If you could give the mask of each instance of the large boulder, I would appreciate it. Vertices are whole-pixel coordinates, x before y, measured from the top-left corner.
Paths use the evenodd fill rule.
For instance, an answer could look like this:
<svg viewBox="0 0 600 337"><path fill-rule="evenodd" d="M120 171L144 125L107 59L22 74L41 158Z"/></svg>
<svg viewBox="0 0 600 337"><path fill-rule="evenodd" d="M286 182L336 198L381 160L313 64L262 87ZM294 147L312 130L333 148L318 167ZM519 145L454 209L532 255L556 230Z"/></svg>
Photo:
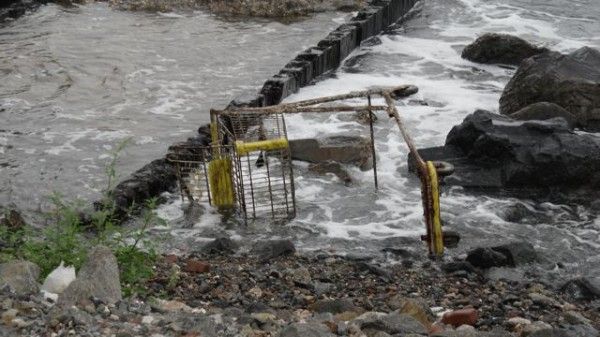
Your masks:
<svg viewBox="0 0 600 337"><path fill-rule="evenodd" d="M510 115L531 104L539 102L547 102L554 103L562 107L575 116L582 127L589 130L600 130L600 51L588 47L584 47L570 54L566 55L555 52L549 52L534 56L523 61L513 77L506 86L500 100L500 113Z"/></svg>
<svg viewBox="0 0 600 337"><path fill-rule="evenodd" d="M345 164L352 164L357 166L362 170L370 170L373 166L372 153L370 140L359 136L333 136L317 139L304 139L290 140L289 143L292 159L316 163L332 161Z"/></svg>
<svg viewBox="0 0 600 337"><path fill-rule="evenodd" d="M495 64L507 64L516 65L520 64L522 60L547 51L548 49L535 46L524 40L518 37L506 34L487 33L476 39L472 44L468 45L463 49L462 58L478 63Z"/></svg>
<svg viewBox="0 0 600 337"><path fill-rule="evenodd" d="M122 295L119 274L119 270L116 257L112 253L110 249L104 246L96 246L90 252L86 261L81 268L76 279L69 285L59 297L58 304L61 307L69 307L75 305L83 305L88 304L90 298L94 297L106 303L115 303L122 299Z"/></svg>
<svg viewBox="0 0 600 337"><path fill-rule="evenodd" d="M545 121L516 121L508 117L480 110L465 118L462 124L454 127L449 133L444 147L418 150L425 160L441 160L451 162L456 169L454 174L444 179L448 184L472 187L565 187L574 188L578 187L595 188L600 186L600 137L590 134L574 134L563 119L553 119Z"/></svg>
<svg viewBox="0 0 600 337"><path fill-rule="evenodd" d="M506 266L511 267L515 267L519 265L528 264L537 261L537 255L533 246L527 242L513 242L489 248L476 248L468 252L466 260L473 266L486 269L493 267L502 267Z"/></svg>
<svg viewBox="0 0 600 337"><path fill-rule="evenodd" d="M23 295L37 293L39 290L39 285L37 281L40 274L40 268L34 263L27 261L12 261L0 264L0 287L9 286L16 294Z"/></svg>
<svg viewBox="0 0 600 337"><path fill-rule="evenodd" d="M527 106L510 115L510 117L516 120L526 121L531 120L546 120L556 118L563 118L571 129L575 128L577 125L577 118L571 113L555 103L539 102Z"/></svg>

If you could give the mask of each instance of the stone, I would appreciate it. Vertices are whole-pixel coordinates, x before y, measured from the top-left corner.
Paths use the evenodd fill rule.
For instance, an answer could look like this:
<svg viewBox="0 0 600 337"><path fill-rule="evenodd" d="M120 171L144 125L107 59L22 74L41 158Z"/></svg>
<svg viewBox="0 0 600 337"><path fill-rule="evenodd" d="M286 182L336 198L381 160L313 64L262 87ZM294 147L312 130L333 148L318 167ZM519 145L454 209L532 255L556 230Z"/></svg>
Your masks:
<svg viewBox="0 0 600 337"><path fill-rule="evenodd" d="M548 49L535 46L524 40L518 37L506 34L487 33L479 37L472 43L463 49L461 57L468 60L479 63L496 64L503 64L518 65L522 60L541 53L547 52Z"/></svg>
<svg viewBox="0 0 600 337"><path fill-rule="evenodd" d="M210 270L210 264L207 263L196 259L188 259L183 269L185 271L189 273L208 273Z"/></svg>
<svg viewBox="0 0 600 337"><path fill-rule="evenodd" d="M456 169L453 175L444 178L444 184L449 185L483 188L524 188L528 187L553 188L561 187L572 189L580 187L592 189L600 185L600 139L592 134L572 133L562 118L540 121L516 121L508 117L481 110L479 110L465 118L461 124L452 128L447 137L445 146L419 150L424 160L440 160L450 162ZM409 168L414 167L414 160L409 155Z"/></svg>
<svg viewBox="0 0 600 337"><path fill-rule="evenodd" d="M176 170L173 164L165 158L161 158L151 162L135 172L128 178L120 182L114 189L112 194L116 209L116 215L123 217L128 214L132 205L144 205L145 201L153 197L157 197L164 192L171 190L176 187L177 177Z"/></svg>
<svg viewBox="0 0 600 337"><path fill-rule="evenodd" d="M6 227L8 229L12 231L23 229L26 225L26 223L19 211L12 209L10 209L3 214L0 218L0 226Z"/></svg>
<svg viewBox="0 0 600 337"><path fill-rule="evenodd" d="M408 334L412 333L419 334L427 334L427 328L421 324L418 320L409 315L401 314L397 311L388 314L367 316L363 314L355 319L359 324L360 329L366 332L369 331L382 331L392 335L397 334Z"/></svg>
<svg viewBox="0 0 600 337"><path fill-rule="evenodd" d="M596 299L600 299L600 278L584 277L573 279L565 283L560 289L562 293L564 293L572 299L576 300L587 301L591 301Z"/></svg>
<svg viewBox="0 0 600 337"><path fill-rule="evenodd" d="M588 47L584 47L566 55L555 52L546 52L523 61L515 74L506 86L500 99L500 113L510 115L531 104L539 102L555 103L570 112L578 121L581 127L591 131L600 129L600 51Z"/></svg>
<svg viewBox="0 0 600 337"><path fill-rule="evenodd" d="M332 337L334 336L326 326L321 324L295 323L293 323L283 328L278 337Z"/></svg>
<svg viewBox="0 0 600 337"><path fill-rule="evenodd" d="M371 144L369 139L358 136L331 136L329 137L314 139L302 139L290 140L289 143L292 159L316 163L332 161L344 164L350 164L358 166L362 170L370 170L373 166Z"/></svg>
<svg viewBox="0 0 600 337"><path fill-rule="evenodd" d="M227 255L235 253L239 248L238 243L231 239L225 237L221 237L214 240L208 243L202 250L205 253L210 254L223 255Z"/></svg>
<svg viewBox="0 0 600 337"><path fill-rule="evenodd" d="M167 317L170 322L167 326L179 335L187 334L187 336L195 336L192 334L196 332L196 336L217 337L217 325L211 317L204 315L194 313L180 312L175 313L171 313L171 315Z"/></svg>
<svg viewBox="0 0 600 337"><path fill-rule="evenodd" d="M525 325L521 331L521 337L524 337L531 336L535 333L540 336L545 334L552 330L553 330L552 326L547 323L541 321L537 321L532 323L531 324Z"/></svg>
<svg viewBox="0 0 600 337"><path fill-rule="evenodd" d="M414 318L420 322L424 327L430 327L435 317L431 311L428 305L421 299L416 299L403 297L399 295L396 295L386 301L387 305L393 310L398 310L399 313L408 315Z"/></svg>
<svg viewBox="0 0 600 337"><path fill-rule="evenodd" d="M568 311L564 314L564 318L567 323L575 325L582 324L587 325L591 324L591 321L579 313L571 310L572 311Z"/></svg>
<svg viewBox="0 0 600 337"><path fill-rule="evenodd" d="M289 240L270 240L259 242L252 247L251 253L256 256L262 261L267 261L283 256L294 254L296 250L294 244Z"/></svg>
<svg viewBox="0 0 600 337"><path fill-rule="evenodd" d="M476 249L469 251L466 260L470 264L475 267L482 268L488 268L492 267L505 266L509 264L509 260L505 255L490 248L476 248Z"/></svg>
<svg viewBox="0 0 600 337"><path fill-rule="evenodd" d="M59 297L57 304L61 307L69 307L73 305L84 305L89 301L92 296L106 303L111 304L121 300L122 296L119 274L119 270L116 258L109 248L100 245L91 249L85 262L82 266L78 274L77 279L72 282L68 286Z"/></svg>
<svg viewBox="0 0 600 337"><path fill-rule="evenodd" d="M544 306L549 306L560 307L560 303L559 303L555 300L549 297L539 293L529 293L528 296L533 302L535 304L541 305Z"/></svg>
<svg viewBox="0 0 600 337"><path fill-rule="evenodd" d="M40 286L37 281L40 274L40 268L35 264L28 261L16 260L0 264L0 287L3 287L7 285L17 294L22 295L37 293Z"/></svg>
<svg viewBox="0 0 600 337"><path fill-rule="evenodd" d="M516 120L526 121L531 120L546 120L556 118L563 118L567 123L570 129L574 129L578 124L577 118L568 111L555 103L543 102L536 102L525 107L509 115L512 118Z"/></svg>
<svg viewBox="0 0 600 337"><path fill-rule="evenodd" d="M334 299L320 300L314 303L309 308L314 311L319 313L328 312L334 314L338 314L346 312L356 312L360 310L360 309L356 307L351 299L345 298L338 299Z"/></svg>
<svg viewBox="0 0 600 337"><path fill-rule="evenodd" d="M10 326L15 318L16 318L18 314L18 310L14 309L9 309L5 311L4 311L1 316L2 323L5 325Z"/></svg>
<svg viewBox="0 0 600 337"><path fill-rule="evenodd" d="M523 265L535 262L537 259L537 255L535 250L532 244L524 241L520 241L518 242L513 242L493 247L492 249L503 254L507 257L508 261L508 265L514 267L519 265Z"/></svg>
<svg viewBox="0 0 600 337"><path fill-rule="evenodd" d="M441 319L442 323L451 325L455 327L463 325L471 325L471 326L475 325L479 317L478 310L471 308L461 309L448 312L443 315Z"/></svg>
<svg viewBox="0 0 600 337"><path fill-rule="evenodd" d="M308 166L308 171L314 173L322 175L329 173L335 174L334 175L347 186L349 186L353 183L353 179L347 170L343 168L341 164L337 162L331 161L324 161L326 162L313 163Z"/></svg>

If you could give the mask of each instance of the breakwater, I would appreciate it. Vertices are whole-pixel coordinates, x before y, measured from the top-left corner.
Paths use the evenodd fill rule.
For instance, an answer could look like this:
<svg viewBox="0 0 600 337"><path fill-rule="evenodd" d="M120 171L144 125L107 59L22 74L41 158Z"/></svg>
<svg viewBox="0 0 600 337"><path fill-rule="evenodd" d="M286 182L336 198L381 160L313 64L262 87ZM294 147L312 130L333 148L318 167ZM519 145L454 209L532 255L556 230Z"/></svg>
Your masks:
<svg viewBox="0 0 600 337"><path fill-rule="evenodd" d="M387 28L401 20L415 5L420 0L373 0L347 23L342 24L315 45L301 52L275 75L266 81L258 93L249 97L240 97L232 101L229 106L244 107L259 107L279 104L283 99L338 68L347 56L364 41L379 34ZM128 178L120 182L116 187L113 194L117 208L123 216L131 206L143 204L146 199L157 196L166 191L173 189L176 185L176 173L174 168L165 157L153 161L135 172ZM199 127L197 137L189 138L186 142L201 145L209 145L209 131L207 125Z"/></svg>

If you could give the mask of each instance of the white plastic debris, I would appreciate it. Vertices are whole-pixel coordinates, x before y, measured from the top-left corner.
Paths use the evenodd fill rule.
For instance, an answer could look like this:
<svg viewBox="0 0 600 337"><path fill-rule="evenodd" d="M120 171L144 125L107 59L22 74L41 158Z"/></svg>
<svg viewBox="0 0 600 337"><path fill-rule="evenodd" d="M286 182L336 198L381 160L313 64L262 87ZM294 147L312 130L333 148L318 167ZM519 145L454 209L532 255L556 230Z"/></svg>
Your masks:
<svg viewBox="0 0 600 337"><path fill-rule="evenodd" d="M72 266L64 266L64 262L61 261L60 265L49 274L46 278L41 288L42 291L49 293L60 294L68 287L70 283L76 279L75 268Z"/></svg>

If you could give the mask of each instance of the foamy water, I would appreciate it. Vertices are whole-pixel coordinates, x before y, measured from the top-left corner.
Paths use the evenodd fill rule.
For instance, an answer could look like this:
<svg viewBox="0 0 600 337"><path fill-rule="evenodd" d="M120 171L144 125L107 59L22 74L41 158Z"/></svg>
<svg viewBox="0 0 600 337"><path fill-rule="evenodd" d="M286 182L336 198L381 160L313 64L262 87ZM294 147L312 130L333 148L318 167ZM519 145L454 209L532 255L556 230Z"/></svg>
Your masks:
<svg viewBox="0 0 600 337"><path fill-rule="evenodd" d="M353 53L335 76L303 89L285 101L289 102L373 87L412 84L419 87L419 93L396 104L418 147L443 145L448 131L476 109L484 109L497 112L500 94L515 70L496 66L475 64L460 58L463 47L484 32L507 32L562 52L568 52L585 45L600 48L598 17L600 5L593 1L569 2L574 8L565 10L561 6L565 1L532 3L523 1L429 0L421 3L417 9L418 14L397 31L381 37L381 44L361 48ZM195 234L178 248L185 249L214 235L240 235L244 237L291 237L304 249L330 249L355 252L376 250L386 238L397 236L416 237L424 233L419 185L415 177L407 173L407 149L394 123L381 111L375 128L380 190L374 190L372 171L362 172L356 168L347 167L357 184L346 188L335 176L318 176L307 172L306 164L295 162L295 181L298 216L284 227L259 223L236 229L216 221L211 228L203 219L201 227L192 229ZM515 240L531 241L542 254L566 265L566 274L600 274L600 222L597 211L578 204L556 204L539 198L525 199L466 191L460 188L444 190L441 203L445 227L462 233L463 243L455 253L461 253L471 247ZM328 115L287 115L289 139L307 138L325 135L348 134L368 136L368 127L351 121L340 114ZM502 215L508 208L518 204L529 210L533 217L517 223L506 221ZM161 212L177 213L181 206L178 201L164 207ZM366 103L350 99L349 103Z"/></svg>

